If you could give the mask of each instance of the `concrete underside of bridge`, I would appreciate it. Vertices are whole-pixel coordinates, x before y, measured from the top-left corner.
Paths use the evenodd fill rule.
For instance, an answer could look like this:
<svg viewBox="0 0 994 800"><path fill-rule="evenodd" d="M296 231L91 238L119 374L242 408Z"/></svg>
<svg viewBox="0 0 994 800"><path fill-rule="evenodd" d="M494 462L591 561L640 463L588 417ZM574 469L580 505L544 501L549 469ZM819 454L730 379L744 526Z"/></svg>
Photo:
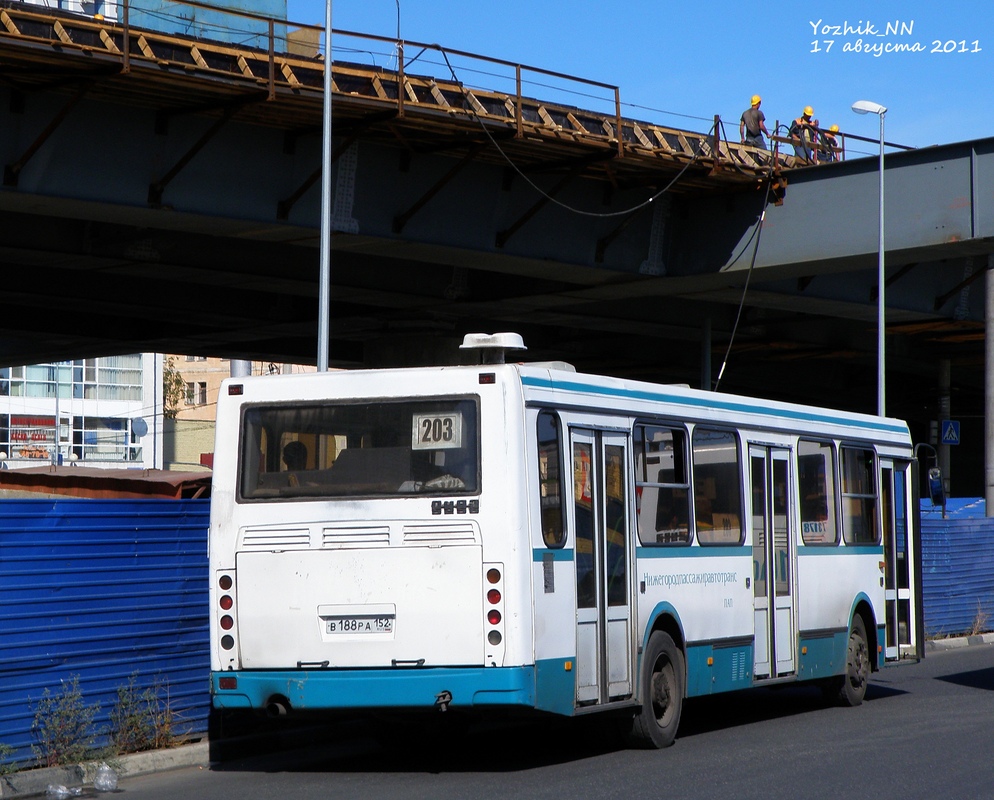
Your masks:
<svg viewBox="0 0 994 800"><path fill-rule="evenodd" d="M511 119L411 103L399 115L394 103L341 89L336 95L330 354L333 367L458 362L457 346L464 332L514 330L524 335L530 360L562 359L582 370L699 386L714 382L724 362L719 390L869 412L876 410L877 170L874 158L800 170L782 160L777 184L759 159L689 133L690 149L646 148L624 124L623 148L612 135L563 134L539 114L519 131ZM319 244L320 90L279 85L265 98L256 85L150 59L122 75L116 58L0 38L0 157L6 167L0 198L0 365L13 365L126 352L155 351L312 363L316 356ZM994 240L994 140L887 155L887 413L908 420L917 439L925 441L946 397L949 417L961 420L964 445L954 451L955 494L983 494L985 277ZM952 377L946 392L939 377L947 367Z"/></svg>

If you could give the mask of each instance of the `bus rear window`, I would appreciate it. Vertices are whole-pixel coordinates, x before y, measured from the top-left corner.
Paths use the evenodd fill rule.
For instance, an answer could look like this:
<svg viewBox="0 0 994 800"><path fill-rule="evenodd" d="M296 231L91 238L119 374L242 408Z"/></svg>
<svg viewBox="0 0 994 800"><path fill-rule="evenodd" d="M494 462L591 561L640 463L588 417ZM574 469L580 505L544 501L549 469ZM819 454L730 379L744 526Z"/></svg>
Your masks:
<svg viewBox="0 0 994 800"><path fill-rule="evenodd" d="M246 407L242 418L240 474L240 498L246 500L310 497L405 496L427 494L476 494L479 482L478 411L475 399L436 399L262 406Z"/></svg>

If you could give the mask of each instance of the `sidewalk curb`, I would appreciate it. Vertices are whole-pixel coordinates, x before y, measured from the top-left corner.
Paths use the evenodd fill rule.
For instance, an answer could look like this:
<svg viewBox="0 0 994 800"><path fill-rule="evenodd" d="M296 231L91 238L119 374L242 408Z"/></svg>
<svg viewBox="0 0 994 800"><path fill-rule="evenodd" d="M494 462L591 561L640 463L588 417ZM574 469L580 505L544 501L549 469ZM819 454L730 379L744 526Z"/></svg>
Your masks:
<svg viewBox="0 0 994 800"><path fill-rule="evenodd" d="M62 785L68 788L88 787L92 789L93 778L101 762L95 761L77 765L25 770L0 777L0 798L22 798L44 795L49 785ZM209 743L205 740L172 748L120 756L112 759L118 772L119 778L128 778L181 767L209 765ZM87 791L84 796L91 796L91 792Z"/></svg>
<svg viewBox="0 0 994 800"><path fill-rule="evenodd" d="M927 640L925 649L926 653L957 649L977 645L994 644L994 633L987 633L977 635Z"/></svg>

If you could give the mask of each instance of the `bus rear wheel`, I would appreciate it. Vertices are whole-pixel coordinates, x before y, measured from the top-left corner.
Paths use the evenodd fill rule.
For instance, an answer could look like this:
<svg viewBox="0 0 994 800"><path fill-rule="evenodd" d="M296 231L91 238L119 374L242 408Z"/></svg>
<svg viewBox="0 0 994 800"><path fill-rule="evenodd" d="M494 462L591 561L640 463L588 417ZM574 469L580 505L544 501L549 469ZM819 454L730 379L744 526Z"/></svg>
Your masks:
<svg viewBox="0 0 994 800"><path fill-rule="evenodd" d="M656 631L650 637L644 653L642 677L642 706L632 721L630 736L631 743L644 748L666 748L674 742L679 724L682 708L684 675L682 655L670 636L664 632Z"/></svg>
<svg viewBox="0 0 994 800"><path fill-rule="evenodd" d="M870 655L865 627L861 617L857 614L853 619L848 639L846 673L835 681L835 699L841 706L859 706L865 697L871 668Z"/></svg>

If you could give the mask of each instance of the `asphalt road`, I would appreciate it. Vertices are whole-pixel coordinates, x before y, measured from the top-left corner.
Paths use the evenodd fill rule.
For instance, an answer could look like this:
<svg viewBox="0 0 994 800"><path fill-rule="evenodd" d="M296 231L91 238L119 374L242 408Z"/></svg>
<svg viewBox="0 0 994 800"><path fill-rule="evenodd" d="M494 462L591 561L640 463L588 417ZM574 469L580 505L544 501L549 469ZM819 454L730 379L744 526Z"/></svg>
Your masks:
<svg viewBox="0 0 994 800"><path fill-rule="evenodd" d="M444 799L485 798L695 798L836 800L840 798L994 798L994 645L983 645L929 654L923 663L876 673L863 706L855 708L828 707L816 689L762 690L688 701L676 745L664 751L625 750L607 726L587 723L478 725L453 738L429 736L417 729L396 730L387 746L353 726L343 726L337 742L226 762L211 768L188 768L122 780L123 794L144 800L205 800L221 797L242 800L364 798Z"/></svg>

